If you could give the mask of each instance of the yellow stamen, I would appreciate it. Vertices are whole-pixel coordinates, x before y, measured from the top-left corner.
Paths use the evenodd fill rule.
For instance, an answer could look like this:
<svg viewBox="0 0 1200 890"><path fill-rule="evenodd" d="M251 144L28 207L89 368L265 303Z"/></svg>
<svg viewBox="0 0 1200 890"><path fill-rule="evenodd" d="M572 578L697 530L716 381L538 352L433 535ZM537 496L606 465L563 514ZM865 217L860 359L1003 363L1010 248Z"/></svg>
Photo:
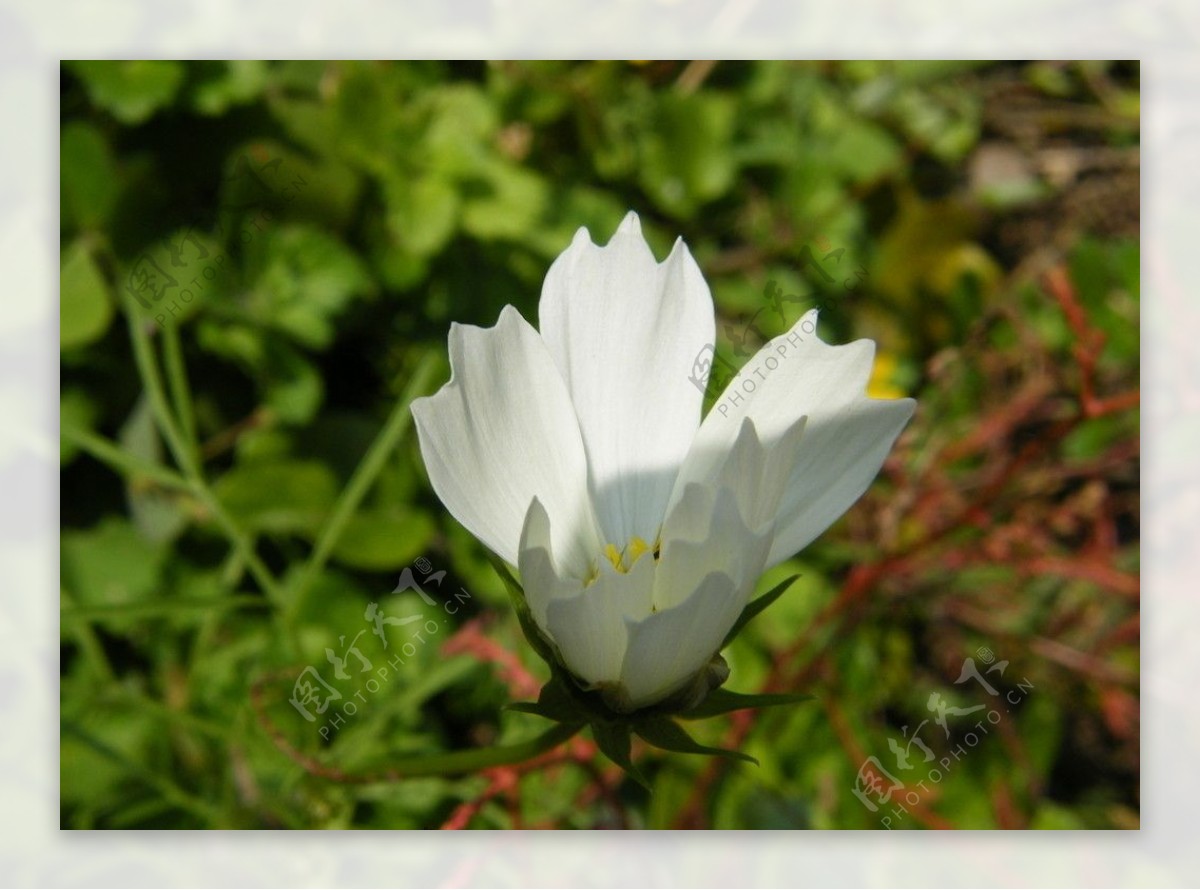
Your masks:
<svg viewBox="0 0 1200 890"><path fill-rule="evenodd" d="M654 546L648 544L644 539L634 536L623 550L618 550L614 544L607 544L603 553L618 573L628 573L643 554L653 552L656 560L658 556L658 545L657 540Z"/></svg>

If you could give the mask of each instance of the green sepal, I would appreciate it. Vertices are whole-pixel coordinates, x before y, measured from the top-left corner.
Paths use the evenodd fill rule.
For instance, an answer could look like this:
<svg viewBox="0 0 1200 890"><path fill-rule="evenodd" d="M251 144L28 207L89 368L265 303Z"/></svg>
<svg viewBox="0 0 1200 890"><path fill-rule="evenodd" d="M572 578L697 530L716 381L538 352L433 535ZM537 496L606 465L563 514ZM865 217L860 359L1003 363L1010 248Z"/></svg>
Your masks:
<svg viewBox="0 0 1200 890"><path fill-rule="evenodd" d="M671 752L724 757L757 764L758 760L741 752L702 745L691 737L673 718L698 719L747 708L776 706L809 700L812 696L795 694L739 694L720 688L729 671L719 653L693 683L665 700L639 711L626 712L610 697L612 690L586 688L565 669L555 647L543 636L532 615L521 586L504 562L488 553L489 560L505 585L525 638L550 668L551 678L541 689L537 702L516 702L506 705L506 709L573 726L589 725L599 750L649 791L647 780L633 762L631 754L632 737L635 733L653 746ZM799 576L791 576L746 606L720 648L724 648L750 620L778 599ZM699 695L704 698L694 705Z"/></svg>
<svg viewBox="0 0 1200 890"><path fill-rule="evenodd" d="M585 699L586 693L577 689L573 681L557 666L552 666L552 678L541 688L537 702L518 702L507 705L508 709L532 714L563 723L583 724L598 721L610 721L610 714L598 712L593 704Z"/></svg>
<svg viewBox="0 0 1200 890"><path fill-rule="evenodd" d="M719 649L723 649L730 644L743 628L750 621L778 599L801 575L797 574L789 577L766 593L751 602L745 606L734 625L723 640Z"/></svg>
<svg viewBox="0 0 1200 890"><path fill-rule="evenodd" d="M504 584L519 621L523 634L539 656L554 669L558 664L558 660L551 646L542 635L535 622L521 586L512 575L507 565L497 557L489 552L487 557Z"/></svg>
<svg viewBox="0 0 1200 890"><path fill-rule="evenodd" d="M559 722L564 722L555 715L545 710L539 702L523 701L512 702L502 705L502 710L506 710L521 713L525 713L543 717Z"/></svg>
<svg viewBox="0 0 1200 890"><path fill-rule="evenodd" d="M706 746L693 739L686 731L670 718L660 715L644 718L633 725L638 735L654 746L671 752L717 756L744 761L758 765L758 760L751 756L735 750Z"/></svg>
<svg viewBox="0 0 1200 890"><path fill-rule="evenodd" d="M592 723L591 728L593 737L600 751L621 768L648 791L652 790L648 782L632 760L631 753L632 725L626 722Z"/></svg>
<svg viewBox="0 0 1200 890"><path fill-rule="evenodd" d="M745 694L723 689L714 689L699 705L677 714L681 719L701 719L720 715L744 709L774 707L799 703L814 699L811 695L795 693L771 694Z"/></svg>

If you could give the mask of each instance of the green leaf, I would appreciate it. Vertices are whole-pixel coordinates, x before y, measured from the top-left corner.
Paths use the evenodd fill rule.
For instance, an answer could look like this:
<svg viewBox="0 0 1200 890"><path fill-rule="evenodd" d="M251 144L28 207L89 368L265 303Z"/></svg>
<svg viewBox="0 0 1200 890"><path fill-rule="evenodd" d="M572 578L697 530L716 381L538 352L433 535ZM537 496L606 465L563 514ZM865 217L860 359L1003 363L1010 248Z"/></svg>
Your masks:
<svg viewBox="0 0 1200 890"><path fill-rule="evenodd" d="M591 728L594 740L602 753L619 766L636 781L649 791L650 787L646 779L631 759L631 743L632 731L629 723L592 723Z"/></svg>
<svg viewBox="0 0 1200 890"><path fill-rule="evenodd" d="M77 121L63 127L60 138L60 205L64 226L70 223L86 228L97 228L107 220L116 201L119 189L117 167L110 148L100 130L90 124Z"/></svg>
<svg viewBox="0 0 1200 890"><path fill-rule="evenodd" d="M519 240L536 227L548 202L548 190L542 176L525 169L492 158L483 168L484 193L467 200L462 215L463 229L480 240L508 239Z"/></svg>
<svg viewBox="0 0 1200 890"><path fill-rule="evenodd" d="M812 700L813 696L806 694L743 694L721 688L711 691L702 703L680 714L683 719L701 719L720 715L743 709L771 707L794 704Z"/></svg>
<svg viewBox="0 0 1200 890"><path fill-rule="evenodd" d="M746 624L778 599L800 576L793 575L747 605L723 641L721 646L722 650L737 636Z"/></svg>
<svg viewBox="0 0 1200 890"><path fill-rule="evenodd" d="M191 317L202 305L211 306L230 290L231 264L227 255L212 238L191 228L176 231L166 238L152 244L124 265L118 285L133 298L138 313L159 325L178 324Z"/></svg>
<svg viewBox="0 0 1200 890"><path fill-rule="evenodd" d="M685 216L704 204L724 194L734 182L736 169L731 144L735 121L736 105L730 96L703 93L685 97L673 94L664 95L653 110L653 126L642 128L642 154L640 176L643 188L662 209L674 215Z"/></svg>
<svg viewBox="0 0 1200 890"><path fill-rule="evenodd" d="M1073 812L1070 808L1048 801L1039 805L1028 827L1038 831L1069 830L1076 831L1090 827L1079 813Z"/></svg>
<svg viewBox="0 0 1200 890"><path fill-rule="evenodd" d="M261 60L233 60L229 61L208 61L192 62L193 68L201 76L191 90L191 104L201 114L214 116L225 113L231 106L251 102L260 95L267 83L268 64Z"/></svg>
<svg viewBox="0 0 1200 890"><path fill-rule="evenodd" d="M228 244L245 246L262 237L265 229L287 222L312 222L327 231L343 229L355 212L361 190L361 180L352 168L336 159L312 160L284 143L268 139L256 139L239 146L228 154L225 160L219 196L222 232Z"/></svg>
<svg viewBox="0 0 1200 890"><path fill-rule="evenodd" d="M266 102L268 110L276 123L297 143L316 152L324 157L355 161L353 154L342 139L339 131L334 107L327 103L289 96L281 90L268 91Z"/></svg>
<svg viewBox="0 0 1200 890"><path fill-rule="evenodd" d="M333 474L324 464L308 461L293 460L261 464L256 462L239 465L223 475L213 486L215 494L229 512L249 530L280 533L315 533L331 509L336 497L337 486Z"/></svg>
<svg viewBox="0 0 1200 890"><path fill-rule="evenodd" d="M60 553L62 584L81 605L122 605L136 602L158 594L165 553L164 549L141 535L126 520L110 517L87 531L70 531L63 534Z"/></svg>
<svg viewBox="0 0 1200 890"><path fill-rule="evenodd" d="M152 753L159 747L164 736L162 728L146 710L121 702L100 707L87 701L93 696L86 694L82 683L64 681L64 699L73 691L76 701L64 703L64 710L73 709L78 716L74 719L64 714L60 750L60 780L64 806L119 808L145 793L132 765L153 762Z"/></svg>
<svg viewBox="0 0 1200 890"><path fill-rule="evenodd" d="M836 131L829 148L832 163L851 182L856 184L870 182L898 168L904 162L904 154L896 140L883 128L866 121L850 118Z"/></svg>
<svg viewBox="0 0 1200 890"><path fill-rule="evenodd" d="M457 83L439 87L427 92L425 104L430 118L423 134L421 160L438 170L459 179L472 179L484 172L484 168L495 158L492 140L499 123L497 110L479 89L466 83Z"/></svg>
<svg viewBox="0 0 1200 890"><path fill-rule="evenodd" d="M758 765L758 760L751 756L738 751L702 745L696 741L681 727L667 716L652 716L639 721L634 725L637 734L651 744L661 749L673 752L717 756L748 762Z"/></svg>
<svg viewBox="0 0 1200 890"><path fill-rule="evenodd" d="M334 560L344 565L369 571L382 571L401 568L425 551L435 531L435 525L427 513L411 511L374 510L357 513L350 518L332 555Z"/></svg>
<svg viewBox="0 0 1200 890"><path fill-rule="evenodd" d="M66 350L86 345L100 338L106 332L113 315L113 302L108 284L93 260L87 247L82 241L77 241L64 251L60 271L60 348Z"/></svg>
<svg viewBox="0 0 1200 890"><path fill-rule="evenodd" d="M262 365L253 369L265 382L263 402L281 421L298 425L308 423L318 413L324 394L324 382L317 368L298 350L283 342L268 342L264 351ZM254 336L254 331L247 331L248 336Z"/></svg>
<svg viewBox="0 0 1200 890"><path fill-rule="evenodd" d="M458 221L460 201L458 192L449 182L432 175L397 178L386 183L384 191L388 209L386 226L403 250L422 257L437 253L453 235Z"/></svg>
<svg viewBox="0 0 1200 890"><path fill-rule="evenodd" d="M62 388L60 396L60 414L61 426L68 427L83 431L93 431L99 411L98 407L81 387ZM65 465L70 463L79 452L78 446L66 436L60 436L60 464Z"/></svg>
<svg viewBox="0 0 1200 890"><path fill-rule="evenodd" d="M909 87L900 89L891 103L891 108L912 141L925 147L943 162L954 163L961 161L977 142L979 137L981 112L979 97L964 92L936 91Z"/></svg>
<svg viewBox="0 0 1200 890"><path fill-rule="evenodd" d="M125 124L135 125L145 121L161 108L170 104L182 83L184 76L184 68L181 62L156 60L83 60L64 63L82 80L91 100Z"/></svg>
<svg viewBox="0 0 1200 890"><path fill-rule="evenodd" d="M361 260L335 237L308 226L290 225L266 230L247 245L247 277L254 281L247 308L252 317L260 324L283 332L303 346L315 349L325 349L334 339L334 320L354 299L370 292L372 283Z"/></svg>
<svg viewBox="0 0 1200 890"><path fill-rule="evenodd" d="M517 702L510 702L503 705L502 709L520 713L524 713L547 718L558 722L558 718L548 712L541 706L540 702L521 701Z"/></svg>
<svg viewBox="0 0 1200 890"><path fill-rule="evenodd" d="M187 525L189 514L182 505L182 499L177 492L163 490L155 486L147 486L140 480L126 479L126 491L130 514L137 529L147 539L156 542L174 541ZM119 433L118 439L124 450L150 464L161 464L163 460L163 447L148 396L143 395L138 401Z"/></svg>
<svg viewBox="0 0 1200 890"><path fill-rule="evenodd" d="M576 699L564 684L571 682L558 671L543 687L536 702L519 702L506 705L508 709L537 715L562 723L582 723L589 719L590 715L580 708Z"/></svg>
<svg viewBox="0 0 1200 890"><path fill-rule="evenodd" d="M502 580L509 595L510 601L517 615L523 634L538 655L553 669L557 669L558 661L553 651L539 630L530 611L521 586L512 575L507 565L492 553L488 552L487 556L493 567Z"/></svg>

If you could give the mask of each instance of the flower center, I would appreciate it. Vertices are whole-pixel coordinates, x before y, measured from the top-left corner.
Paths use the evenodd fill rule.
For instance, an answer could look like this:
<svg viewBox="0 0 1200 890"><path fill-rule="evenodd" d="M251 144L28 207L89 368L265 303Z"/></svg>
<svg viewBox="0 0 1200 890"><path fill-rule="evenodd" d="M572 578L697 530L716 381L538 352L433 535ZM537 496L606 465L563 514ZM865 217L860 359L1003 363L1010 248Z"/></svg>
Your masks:
<svg viewBox="0 0 1200 890"><path fill-rule="evenodd" d="M611 543L606 546L604 553L610 562L617 571L623 573L628 572L643 554L654 549L638 536L634 536L623 550L619 550Z"/></svg>
<svg viewBox="0 0 1200 890"><path fill-rule="evenodd" d="M655 562L660 558L661 541L656 538L653 544L649 544L639 536L633 536L624 548L618 549L616 545L610 543L604 548L603 555L618 573L624 574L629 572L640 558L647 553L651 553ZM592 584L599 576L599 568L597 564L593 563L592 571L585 580L585 586Z"/></svg>

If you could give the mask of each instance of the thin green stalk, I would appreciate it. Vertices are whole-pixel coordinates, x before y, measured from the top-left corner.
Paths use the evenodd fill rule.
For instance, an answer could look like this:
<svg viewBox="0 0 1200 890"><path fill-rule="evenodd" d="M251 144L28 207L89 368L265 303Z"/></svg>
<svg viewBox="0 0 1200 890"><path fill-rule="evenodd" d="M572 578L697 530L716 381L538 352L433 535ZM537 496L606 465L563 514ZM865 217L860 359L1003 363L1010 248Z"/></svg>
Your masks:
<svg viewBox="0 0 1200 890"><path fill-rule="evenodd" d="M248 570L273 605L281 609L286 606L286 598L282 588L255 551L253 542L227 512L207 485L201 480L197 480L197 495L228 537L243 559Z"/></svg>
<svg viewBox="0 0 1200 890"><path fill-rule="evenodd" d="M64 421L61 427L61 435L95 458L116 471L127 476L142 476L168 488L194 493L194 485L182 476L165 467L151 462L132 454L106 438L87 430L72 425Z"/></svg>
<svg viewBox="0 0 1200 890"><path fill-rule="evenodd" d="M106 684L112 684L115 680L115 673L99 639L89 625L85 624L73 629L74 634L81 648L92 663L101 681ZM60 589L60 601L72 604L70 609L79 608L74 605L74 597L65 589Z"/></svg>
<svg viewBox="0 0 1200 890"><path fill-rule="evenodd" d="M60 610L60 621L65 622L95 623L109 620L171 616L183 611L199 611L209 614L231 609L265 607L270 605L258 595L243 594L212 598L180 598L131 603L83 606L70 606Z"/></svg>
<svg viewBox="0 0 1200 890"><path fill-rule="evenodd" d="M356 469L317 538L312 552L293 590L289 608L298 610L306 592L323 567L340 540L348 522L411 424L411 403L427 389L438 362L437 355L430 353L421 360L379 434Z"/></svg>
<svg viewBox="0 0 1200 890"><path fill-rule="evenodd" d="M204 478L197 457L184 438L173 414L165 393L163 383L142 319L129 295L123 295L134 354L140 377L150 399L151 407L159 427L175 460L193 487L197 496L213 516L239 552L252 576L275 605L281 607L285 604L284 593L275 578L258 556L251 540L221 505Z"/></svg>
<svg viewBox="0 0 1200 890"><path fill-rule="evenodd" d="M320 770L325 777L351 784L374 784L428 777L472 774L492 767L522 763L554 748L576 735L584 728L582 724L556 724L552 728L527 741L508 745L405 757L386 770L368 775L347 775L335 770Z"/></svg>
<svg viewBox="0 0 1200 890"><path fill-rule="evenodd" d="M183 357L181 340L178 325L171 323L164 326L164 360L168 384L176 415L181 425L184 442L197 466L199 467L199 446L196 431L194 408Z"/></svg>
<svg viewBox="0 0 1200 890"><path fill-rule="evenodd" d="M175 460L187 478L194 481L199 475L199 468L194 457L187 447L166 396L161 375L144 324L144 320L137 311L130 297L125 296L127 322L139 375L149 397L152 409L159 427Z"/></svg>
<svg viewBox="0 0 1200 890"><path fill-rule="evenodd" d="M88 732L81 724L72 719L66 718L62 722L62 733L75 737L98 753L117 764L130 774L137 777L152 787L173 804L211 822L219 822L219 813L216 808L181 787L171 780L152 771Z"/></svg>
<svg viewBox="0 0 1200 890"><path fill-rule="evenodd" d="M556 747L579 733L583 724L555 724L552 728L528 741L509 745L409 757L387 771L388 778L412 778L430 776L475 773L491 767L521 763Z"/></svg>
<svg viewBox="0 0 1200 890"><path fill-rule="evenodd" d="M132 703L145 712L184 729L200 733L222 742L229 742L229 728L227 723L198 716L188 711L173 707L151 696L127 687L117 687L113 690L106 691L100 701L107 703Z"/></svg>

